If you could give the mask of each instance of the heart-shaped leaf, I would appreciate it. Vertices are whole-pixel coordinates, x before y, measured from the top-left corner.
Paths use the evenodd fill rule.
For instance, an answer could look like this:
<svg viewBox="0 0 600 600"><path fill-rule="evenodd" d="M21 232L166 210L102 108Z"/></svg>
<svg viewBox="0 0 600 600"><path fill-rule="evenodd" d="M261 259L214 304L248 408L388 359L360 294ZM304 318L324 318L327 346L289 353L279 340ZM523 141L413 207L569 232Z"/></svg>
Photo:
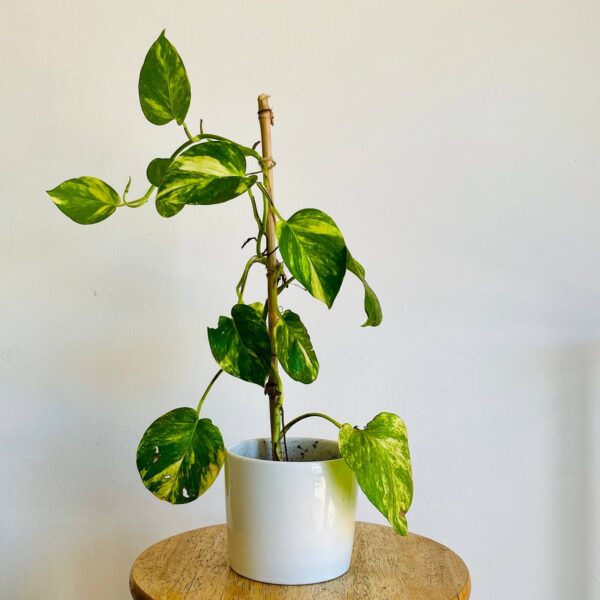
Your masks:
<svg viewBox="0 0 600 600"><path fill-rule="evenodd" d="M363 431L345 423L339 431L339 446L341 454L354 473L361 488L369 500L388 520L397 533L406 536L408 532L406 514L412 502L413 492L412 474L406 427L402 419L396 415L384 412L375 417Z"/></svg>
<svg viewBox="0 0 600 600"><path fill-rule="evenodd" d="M174 46L168 41L163 30L158 39L152 44L145 58L140 74L138 88L141 107L146 118L153 124L160 125L168 123L174 118L179 125L183 123L189 108L191 97L190 83L182 60Z"/></svg>
<svg viewBox="0 0 600 600"><path fill-rule="evenodd" d="M57 207L66 215L74 221L80 224L94 224L102 221L112 215L121 201L117 192L110 186L101 180L94 177L83 176L65 181L53 189L47 192Z"/></svg>
<svg viewBox="0 0 600 600"><path fill-rule="evenodd" d="M363 284L365 293L364 302L364 308L367 315L367 319L362 326L378 326L382 321L382 312L380 303L374 292L365 279L365 270L363 266L351 256L349 250L347 253L347 261L346 265L348 270L354 274Z"/></svg>
<svg viewBox="0 0 600 600"><path fill-rule="evenodd" d="M154 421L146 431L138 447L137 454L137 467L145 487L160 499L175 504L183 504L193 501L205 492L212 484L218 475L224 460L224 445L220 430L208 419L200 419L195 409L184 407L172 410Z"/></svg>
<svg viewBox="0 0 600 600"><path fill-rule="evenodd" d="M277 235L279 247L284 262L294 277L316 298L326 303L330 309L341 286L346 270L346 248L343 236L332 219L320 210L314 209L302 209L294 214L289 220L277 222Z"/></svg>
<svg viewBox="0 0 600 600"><path fill-rule="evenodd" d="M162 183L165 174L172 160L169 158L154 158L149 164L146 171L148 181L154 186L158 188Z"/></svg>
<svg viewBox="0 0 600 600"><path fill-rule="evenodd" d="M276 352L281 365L289 376L295 380L307 384L312 383L317 377L319 370L319 364L308 333L299 316L290 310L286 310L279 318L275 327Z"/></svg>
<svg viewBox="0 0 600 600"><path fill-rule="evenodd" d="M245 177L246 161L244 154L236 144L225 142L205 142L191 147L172 161L163 177L157 196L157 208L162 216L171 216L180 210L186 204L212 205L225 202L242 194L256 182L257 176Z"/></svg>
<svg viewBox="0 0 600 600"><path fill-rule="evenodd" d="M263 386L270 368L271 356L271 349L269 337L265 323L255 306L236 304L231 311L232 318L220 316L217 328L208 328L208 338L212 353L216 361L224 371L238 378Z"/></svg>

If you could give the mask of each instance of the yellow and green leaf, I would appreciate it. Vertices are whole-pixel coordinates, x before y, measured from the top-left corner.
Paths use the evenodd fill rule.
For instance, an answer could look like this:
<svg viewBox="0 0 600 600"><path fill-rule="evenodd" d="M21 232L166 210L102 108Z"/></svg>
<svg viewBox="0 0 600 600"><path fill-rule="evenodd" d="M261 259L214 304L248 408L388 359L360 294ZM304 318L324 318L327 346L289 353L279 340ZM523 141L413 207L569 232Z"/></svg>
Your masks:
<svg viewBox="0 0 600 600"><path fill-rule="evenodd" d="M279 318L275 327L275 333L276 351L278 359L286 373L293 379L306 384L310 384L317 378L319 370L319 364L308 333L299 316L290 310L286 310Z"/></svg>
<svg viewBox="0 0 600 600"><path fill-rule="evenodd" d="M213 356L223 370L233 376L263 386L270 368L271 356L271 346L265 322L255 306L240 304L236 304L231 311L232 318L220 315L217 328L208 328L208 338Z"/></svg>
<svg viewBox="0 0 600 600"><path fill-rule="evenodd" d="M157 209L161 215L167 217L177 213L185 204L212 205L228 201L247 191L257 180L256 176L245 176L246 158L238 145L227 142L213 141L199 144L191 147L172 161L163 175L156 199Z"/></svg>
<svg viewBox="0 0 600 600"><path fill-rule="evenodd" d="M288 220L277 222L277 235L279 247L284 263L295 278L316 298L323 301L330 309L341 286L346 270L346 247L343 236L333 220L327 215L318 209L304 209L297 212Z"/></svg>
<svg viewBox="0 0 600 600"><path fill-rule="evenodd" d="M167 39L164 30L150 48L145 58L140 74L138 88L141 107L144 114L151 123L161 125L168 123L174 119L180 126L183 122L189 109L191 97L191 88L184 64L176 49Z"/></svg>
<svg viewBox="0 0 600 600"><path fill-rule="evenodd" d="M218 475L224 460L224 445L220 430L208 419L200 419L195 409L184 407L172 410L154 421L146 431L140 442L137 452L137 468L145 487L157 497L173 504L183 504L193 501L205 492L212 484Z"/></svg>
<svg viewBox="0 0 600 600"><path fill-rule="evenodd" d="M249 306L255 310L261 319L262 320L264 321L263 315L264 313L264 306L262 302L253 302L255 303L251 303L247 306Z"/></svg>
<svg viewBox="0 0 600 600"><path fill-rule="evenodd" d="M80 224L94 224L102 221L112 215L121 201L117 192L109 185L95 177L82 176L65 181L53 189L47 192L57 207L66 215L74 221Z"/></svg>
<svg viewBox="0 0 600 600"><path fill-rule="evenodd" d="M382 321L382 312L380 303L374 292L365 279L365 270L363 266L351 256L350 252L347 250L347 270L353 273L363 284L365 294L364 301L364 308L368 319L363 323L362 327L371 326L378 326Z"/></svg>
<svg viewBox="0 0 600 600"><path fill-rule="evenodd" d="M362 430L345 423L339 431L339 446L342 456L353 471L361 488L369 500L388 520L395 531L402 535L407 535L408 531L406 516L413 498L413 488L412 473L406 426L402 419L396 415L384 412L378 415Z"/></svg>

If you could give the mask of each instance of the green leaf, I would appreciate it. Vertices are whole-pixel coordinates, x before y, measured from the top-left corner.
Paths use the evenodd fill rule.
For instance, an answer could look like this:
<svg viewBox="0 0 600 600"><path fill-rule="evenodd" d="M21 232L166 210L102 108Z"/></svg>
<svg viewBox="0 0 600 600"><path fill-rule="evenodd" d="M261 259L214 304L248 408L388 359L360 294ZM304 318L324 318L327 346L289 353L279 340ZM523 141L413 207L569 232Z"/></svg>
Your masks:
<svg viewBox="0 0 600 600"><path fill-rule="evenodd" d="M412 474L406 427L402 419L396 415L384 412L377 415L363 431L348 424L343 424L339 434L339 446L341 454L354 473L361 488L369 500L388 520L396 532L402 535L407 535L408 529L405 515L411 505L413 494Z"/></svg>
<svg viewBox="0 0 600 600"><path fill-rule="evenodd" d="M317 377L319 370L319 364L308 333L299 316L290 310L286 310L279 318L275 327L276 352L281 365L289 376L295 380L307 384L312 383Z"/></svg>
<svg viewBox="0 0 600 600"><path fill-rule="evenodd" d="M160 499L175 504L183 504L193 501L205 492L212 484L218 475L224 460L224 445L220 430L208 419L200 419L195 409L184 407L172 410L154 421L146 431L138 447L137 454L137 467L145 487Z"/></svg>
<svg viewBox="0 0 600 600"><path fill-rule="evenodd" d="M208 337L212 353L216 361L224 371L238 378L263 386L270 368L271 356L271 347L266 325L255 306L236 304L231 311L232 318L220 316L217 328L208 328Z"/></svg>
<svg viewBox="0 0 600 600"><path fill-rule="evenodd" d="M93 177L84 176L67 180L51 190L47 191L48 194L59 209L72 220L80 224L94 224L102 221L112 215L121 201L117 192L110 186L101 180Z"/></svg>
<svg viewBox="0 0 600 600"><path fill-rule="evenodd" d="M304 209L297 212L288 220L277 222L277 235L279 247L284 262L294 277L316 298L326 303L330 309L341 286L346 270L346 248L343 236L332 219L320 210L314 209Z"/></svg>
<svg viewBox="0 0 600 600"><path fill-rule="evenodd" d="M164 30L150 48L145 58L140 74L138 86L140 103L144 114L151 123L158 125L163 125L175 119L178 124L182 124L186 116L190 105L191 93L190 85L184 65L176 49L167 39Z"/></svg>
<svg viewBox="0 0 600 600"><path fill-rule="evenodd" d="M380 303L374 292L365 279L365 270L363 266L351 256L349 250L347 253L347 261L346 265L348 270L354 274L363 284L365 293L364 302L364 308L367 315L367 319L362 326L378 326L382 321L382 312Z"/></svg>
<svg viewBox="0 0 600 600"><path fill-rule="evenodd" d="M180 212L184 208L185 204L176 200L177 199L162 198L157 195L155 200L156 210L162 217L167 218L174 216Z"/></svg>
<svg viewBox="0 0 600 600"><path fill-rule="evenodd" d="M164 178L164 176L170 164L172 159L168 158L154 158L149 164L146 171L148 181L154 186L159 188Z"/></svg>
<svg viewBox="0 0 600 600"><path fill-rule="evenodd" d="M238 145L226 142L206 142L191 147L172 161L165 174L157 195L157 208L170 206L176 208L176 213L186 204L212 205L225 202L242 194L256 182L257 176L245 177L246 160ZM165 207L163 212L168 212Z"/></svg>

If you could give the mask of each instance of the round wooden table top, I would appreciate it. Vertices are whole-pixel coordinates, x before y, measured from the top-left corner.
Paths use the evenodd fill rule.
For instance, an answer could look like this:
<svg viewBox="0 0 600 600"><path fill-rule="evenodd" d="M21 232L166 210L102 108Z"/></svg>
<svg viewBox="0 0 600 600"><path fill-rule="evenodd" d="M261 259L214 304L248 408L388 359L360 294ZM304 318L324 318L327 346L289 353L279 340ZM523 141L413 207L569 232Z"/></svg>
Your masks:
<svg viewBox="0 0 600 600"><path fill-rule="evenodd" d="M281 586L256 582L240 576L231 570L228 563L226 525L217 525L198 529L171 537L148 548L134 562L130 576L130 589L134 600L186 600L217 599L221 600L250 599L270 600L281 599L308 600L349 599L372 600L394 599L413 600L469 600L471 586L468 569L462 560L448 548L427 538L414 534L404 537L395 534L390 527L358 522L351 565L348 572L339 578L320 584L296 586Z"/></svg>

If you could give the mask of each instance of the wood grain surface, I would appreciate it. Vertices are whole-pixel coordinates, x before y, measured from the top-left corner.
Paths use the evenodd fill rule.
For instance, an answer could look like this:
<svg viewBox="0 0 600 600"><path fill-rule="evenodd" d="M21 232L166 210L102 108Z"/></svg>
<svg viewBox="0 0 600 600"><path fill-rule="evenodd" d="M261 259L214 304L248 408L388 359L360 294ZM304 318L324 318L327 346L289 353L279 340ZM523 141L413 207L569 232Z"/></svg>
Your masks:
<svg viewBox="0 0 600 600"><path fill-rule="evenodd" d="M412 600L469 600L471 587L468 569L462 560L448 548L427 538L412 533L407 537L398 536L388 527L358 522L356 530L354 550L350 569L345 575L325 583L300 586L281 586L259 583L239 576L228 567L226 525L211 526L173 536L148 548L135 560L130 575L130 588L134 600L273 600L277 599L310 600L350 599L363 600L397 599Z"/></svg>

